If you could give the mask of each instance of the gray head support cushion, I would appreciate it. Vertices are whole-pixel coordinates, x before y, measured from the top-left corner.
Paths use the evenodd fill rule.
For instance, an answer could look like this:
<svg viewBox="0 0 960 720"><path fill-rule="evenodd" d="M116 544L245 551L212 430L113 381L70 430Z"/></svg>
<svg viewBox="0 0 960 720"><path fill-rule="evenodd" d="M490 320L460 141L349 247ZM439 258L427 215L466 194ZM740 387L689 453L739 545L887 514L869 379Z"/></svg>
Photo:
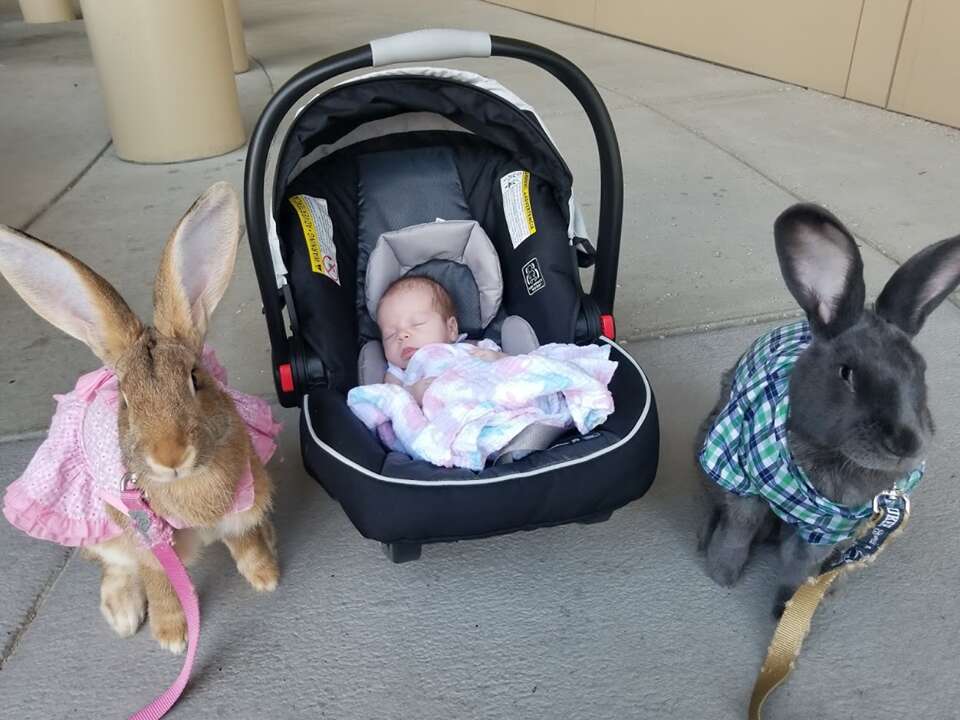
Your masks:
<svg viewBox="0 0 960 720"><path fill-rule="evenodd" d="M380 298L391 283L407 274L427 276L436 281L449 292L457 309L457 319L462 331L477 336L493 320L502 301L503 285L499 257L490 239L476 221L461 220L420 224L381 234L367 262L365 290L367 310L375 320Z"/></svg>

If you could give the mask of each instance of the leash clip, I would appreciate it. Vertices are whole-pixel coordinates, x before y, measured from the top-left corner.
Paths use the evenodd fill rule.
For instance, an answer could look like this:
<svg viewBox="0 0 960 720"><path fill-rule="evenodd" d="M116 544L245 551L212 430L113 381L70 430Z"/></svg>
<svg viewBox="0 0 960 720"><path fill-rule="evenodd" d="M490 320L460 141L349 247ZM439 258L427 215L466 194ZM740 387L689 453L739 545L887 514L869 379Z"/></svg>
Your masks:
<svg viewBox="0 0 960 720"><path fill-rule="evenodd" d="M136 474L126 471L120 476L119 484L120 492L123 493L136 488Z"/></svg>
<svg viewBox="0 0 960 720"><path fill-rule="evenodd" d="M126 509L132 528L137 531L141 539L149 549L157 544L165 542L169 544L173 542L173 528L151 509L146 494L137 484L137 474L128 471L123 473L119 481L121 500Z"/></svg>
<svg viewBox="0 0 960 720"><path fill-rule="evenodd" d="M907 494L896 488L884 491L874 497L872 505L874 515L885 513L888 507L902 505L904 514L909 516L911 509L910 499Z"/></svg>

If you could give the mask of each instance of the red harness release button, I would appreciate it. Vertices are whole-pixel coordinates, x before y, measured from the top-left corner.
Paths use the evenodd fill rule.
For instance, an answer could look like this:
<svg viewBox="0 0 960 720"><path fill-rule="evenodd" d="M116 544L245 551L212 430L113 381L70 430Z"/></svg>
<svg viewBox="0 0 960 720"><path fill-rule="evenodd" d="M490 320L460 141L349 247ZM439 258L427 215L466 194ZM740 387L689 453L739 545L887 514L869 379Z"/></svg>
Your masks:
<svg viewBox="0 0 960 720"><path fill-rule="evenodd" d="M616 330L615 321L613 315L605 314L600 316L601 334L611 340L616 340Z"/></svg>
<svg viewBox="0 0 960 720"><path fill-rule="evenodd" d="M279 366L278 369L281 389L285 392L293 392L295 388L293 377L292 368L290 363L286 363Z"/></svg>

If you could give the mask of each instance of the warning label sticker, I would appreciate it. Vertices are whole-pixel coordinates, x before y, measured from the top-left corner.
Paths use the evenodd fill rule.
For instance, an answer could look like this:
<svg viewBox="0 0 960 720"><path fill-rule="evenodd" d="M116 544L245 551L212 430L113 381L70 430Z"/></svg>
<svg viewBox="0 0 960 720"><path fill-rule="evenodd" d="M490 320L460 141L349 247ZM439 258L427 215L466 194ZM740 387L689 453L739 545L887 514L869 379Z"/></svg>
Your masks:
<svg viewBox="0 0 960 720"><path fill-rule="evenodd" d="M515 249L526 239L537 232L529 194L530 173L526 171L514 171L502 177L500 181L505 219L510 233L512 244Z"/></svg>
<svg viewBox="0 0 960 720"><path fill-rule="evenodd" d="M297 195L289 199L297 212L301 223L312 271L327 276L340 286L335 245L333 241L333 232L332 221L328 213L326 200L305 195Z"/></svg>

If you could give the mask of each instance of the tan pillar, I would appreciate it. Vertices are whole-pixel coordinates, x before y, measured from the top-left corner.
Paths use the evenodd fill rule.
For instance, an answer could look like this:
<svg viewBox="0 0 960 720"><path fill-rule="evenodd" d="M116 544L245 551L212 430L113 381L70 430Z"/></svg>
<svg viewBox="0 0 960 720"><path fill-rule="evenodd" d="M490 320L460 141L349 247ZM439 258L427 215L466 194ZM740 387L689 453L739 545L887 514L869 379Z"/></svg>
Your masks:
<svg viewBox="0 0 960 720"><path fill-rule="evenodd" d="M123 159L138 162L173 162L219 155L239 147L246 139L241 117L222 0L80 0L107 111L109 125L118 155Z"/></svg>
<svg viewBox="0 0 960 720"><path fill-rule="evenodd" d="M243 73L248 71L250 65L245 43L242 20L237 0L223 0L223 2L232 57L234 73Z"/></svg>
<svg viewBox="0 0 960 720"><path fill-rule="evenodd" d="M19 4L25 23L48 23L73 21L76 17L71 0L19 0Z"/></svg>

